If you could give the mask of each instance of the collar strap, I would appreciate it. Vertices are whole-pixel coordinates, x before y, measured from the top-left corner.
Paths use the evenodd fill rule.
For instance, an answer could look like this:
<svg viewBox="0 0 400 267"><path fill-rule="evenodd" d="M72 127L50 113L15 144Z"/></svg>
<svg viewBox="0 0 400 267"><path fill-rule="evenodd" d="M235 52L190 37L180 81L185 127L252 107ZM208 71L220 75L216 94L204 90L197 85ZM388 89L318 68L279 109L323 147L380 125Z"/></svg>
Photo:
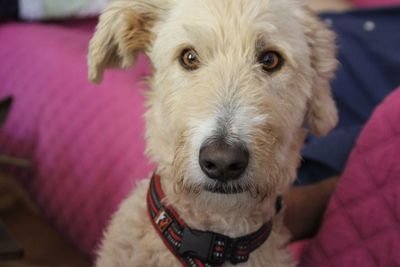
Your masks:
<svg viewBox="0 0 400 267"><path fill-rule="evenodd" d="M263 244L268 238L272 230L272 220L266 223L255 232L248 235L236 238L231 238L224 235L208 231L202 231L190 229L171 206L165 206L162 202L165 196L161 186L159 175L154 174L151 179L147 197L147 207L150 218L153 225L167 247L178 259L185 267L212 267L221 265L226 261L236 264L248 261L250 253ZM282 198L278 197L276 207L276 212L279 212Z"/></svg>

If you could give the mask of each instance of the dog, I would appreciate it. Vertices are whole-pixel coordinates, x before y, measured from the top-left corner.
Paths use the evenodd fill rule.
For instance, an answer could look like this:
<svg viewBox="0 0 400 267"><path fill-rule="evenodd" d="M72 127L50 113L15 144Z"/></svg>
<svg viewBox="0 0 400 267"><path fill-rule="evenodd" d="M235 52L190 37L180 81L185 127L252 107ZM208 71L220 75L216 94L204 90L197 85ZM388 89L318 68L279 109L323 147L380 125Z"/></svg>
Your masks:
<svg viewBox="0 0 400 267"><path fill-rule="evenodd" d="M283 223L283 212L279 209L295 177L300 160L300 150L308 131L319 137L325 135L336 125L338 118L336 107L331 95L330 82L337 65L335 57L335 35L300 0L115 0L110 3L100 17L95 34L90 43L88 57L89 79L99 84L106 68L127 68L133 65L138 54L143 51L151 61L153 73L149 81L150 90L147 95L146 129L147 153L158 166L153 178L142 180L113 216L98 251L96 267L234 266L294 266L295 262L286 248L290 235Z"/></svg>

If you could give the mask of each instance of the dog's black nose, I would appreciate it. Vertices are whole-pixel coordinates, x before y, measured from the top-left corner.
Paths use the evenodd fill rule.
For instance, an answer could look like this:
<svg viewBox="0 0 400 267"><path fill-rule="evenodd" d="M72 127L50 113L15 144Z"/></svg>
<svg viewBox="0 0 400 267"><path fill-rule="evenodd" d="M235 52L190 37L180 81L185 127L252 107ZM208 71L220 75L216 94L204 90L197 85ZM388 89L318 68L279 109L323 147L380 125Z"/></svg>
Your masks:
<svg viewBox="0 0 400 267"><path fill-rule="evenodd" d="M249 158L249 154L247 150L241 143L233 144L228 144L223 141L214 141L212 142L206 142L200 150L199 158L199 162L202 170L209 178L218 180L222 182L225 182L233 180L238 179L245 170L248 164Z"/></svg>

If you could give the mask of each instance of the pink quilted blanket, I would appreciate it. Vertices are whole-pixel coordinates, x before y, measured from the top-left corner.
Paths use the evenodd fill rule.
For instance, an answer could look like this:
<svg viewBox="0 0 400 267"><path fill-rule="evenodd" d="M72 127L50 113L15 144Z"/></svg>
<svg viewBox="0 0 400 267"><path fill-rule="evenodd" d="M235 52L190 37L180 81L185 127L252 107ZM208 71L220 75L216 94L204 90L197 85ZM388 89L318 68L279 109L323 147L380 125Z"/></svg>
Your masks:
<svg viewBox="0 0 400 267"><path fill-rule="evenodd" d="M382 103L375 111L370 121L364 129L350 158L346 169L331 200L325 216L324 223L318 235L311 243L304 253L301 266L308 267L391 267L400 266L400 87Z"/></svg>
<svg viewBox="0 0 400 267"><path fill-rule="evenodd" d="M15 101L5 126L0 132L0 152L29 160L32 164L31 174L20 177L20 181L30 193L50 223L70 240L82 251L88 254L93 253L102 235L103 229L123 198L132 190L136 181L147 176L152 168L144 154L144 139L142 115L144 111L143 94L146 87L141 80L149 71L146 59L141 57L134 69L123 71L109 71L100 87L88 82L86 58L88 43L93 31L93 23L89 21L60 24L24 24L20 23L0 24L0 98L12 95Z"/></svg>

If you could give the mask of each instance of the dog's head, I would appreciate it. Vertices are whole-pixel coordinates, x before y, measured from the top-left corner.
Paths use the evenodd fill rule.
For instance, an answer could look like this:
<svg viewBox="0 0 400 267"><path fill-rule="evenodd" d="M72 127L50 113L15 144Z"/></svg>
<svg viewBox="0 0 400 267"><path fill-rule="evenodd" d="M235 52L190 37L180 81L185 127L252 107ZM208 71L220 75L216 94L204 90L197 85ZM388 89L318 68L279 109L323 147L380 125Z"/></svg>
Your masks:
<svg viewBox="0 0 400 267"><path fill-rule="evenodd" d="M316 135L324 135L334 127L337 121L337 112L331 96L329 82L333 75L336 65L333 33L297 0L117 0L111 3L101 16L96 33L90 44L89 59L89 75L91 80L99 82L106 67L128 67L132 65L138 52L144 51L150 58L154 71L148 100L147 131L149 153L156 160L160 167L171 170L174 181L178 188L187 193L236 195L267 196L283 190L293 181L300 158L299 151L305 136L306 128Z"/></svg>

